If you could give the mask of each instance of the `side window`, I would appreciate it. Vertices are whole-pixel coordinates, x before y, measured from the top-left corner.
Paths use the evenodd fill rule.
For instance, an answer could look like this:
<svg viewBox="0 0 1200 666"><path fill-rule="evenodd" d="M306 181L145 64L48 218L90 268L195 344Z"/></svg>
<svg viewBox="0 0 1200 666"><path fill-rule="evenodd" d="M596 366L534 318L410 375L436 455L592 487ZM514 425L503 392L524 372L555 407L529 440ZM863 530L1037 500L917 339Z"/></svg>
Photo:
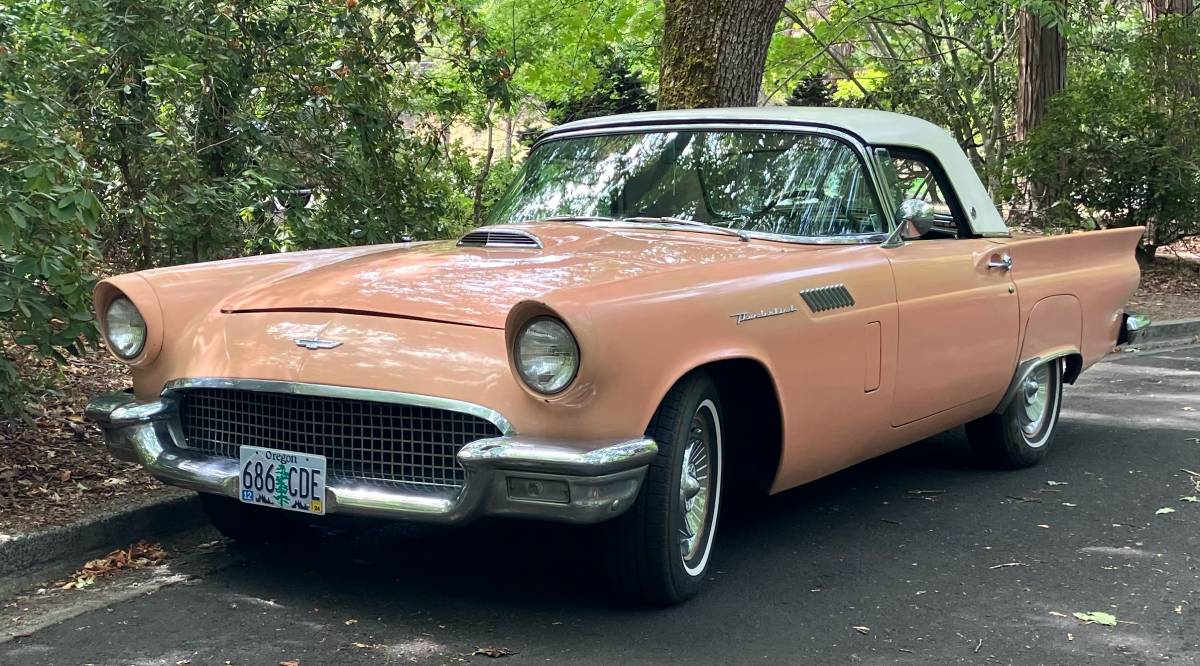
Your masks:
<svg viewBox="0 0 1200 666"><path fill-rule="evenodd" d="M965 228L965 220L961 219L961 210L941 169L936 167L931 157L919 152L900 149L889 149L881 154L887 156L882 160L886 175L886 179L893 192L894 201L898 203L910 199L917 199L929 203L935 211L935 221L932 229L922 239L953 238L969 236L959 231Z"/></svg>

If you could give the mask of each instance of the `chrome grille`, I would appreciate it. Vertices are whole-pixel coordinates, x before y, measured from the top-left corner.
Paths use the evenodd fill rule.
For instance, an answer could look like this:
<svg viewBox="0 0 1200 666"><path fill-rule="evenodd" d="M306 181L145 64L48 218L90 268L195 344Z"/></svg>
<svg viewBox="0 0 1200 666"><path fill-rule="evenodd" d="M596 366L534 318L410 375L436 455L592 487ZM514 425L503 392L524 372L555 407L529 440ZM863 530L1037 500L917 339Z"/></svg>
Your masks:
<svg viewBox="0 0 1200 666"><path fill-rule="evenodd" d="M219 388L201 388L180 390L179 414L186 448L216 456L236 459L243 444L300 453L326 456L329 476L399 486L460 487L466 475L455 459L460 447L475 440L502 435L497 426L480 417L444 409L339 398Z"/></svg>

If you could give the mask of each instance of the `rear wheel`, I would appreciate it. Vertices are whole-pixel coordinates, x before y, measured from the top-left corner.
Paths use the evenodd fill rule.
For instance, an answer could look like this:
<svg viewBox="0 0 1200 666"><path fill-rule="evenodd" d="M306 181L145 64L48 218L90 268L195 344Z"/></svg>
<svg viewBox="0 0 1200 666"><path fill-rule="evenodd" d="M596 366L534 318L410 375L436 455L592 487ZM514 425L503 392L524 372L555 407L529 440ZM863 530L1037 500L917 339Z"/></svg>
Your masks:
<svg viewBox="0 0 1200 666"><path fill-rule="evenodd" d="M1020 468L1034 465L1045 457L1053 441L1061 406L1064 359L1054 359L1034 367L1023 377L1014 397L1002 413L989 415L967 424L966 433L972 447L985 463L1005 468Z"/></svg>
<svg viewBox="0 0 1200 666"><path fill-rule="evenodd" d="M659 446L658 456L650 465L638 499L628 512L608 525L608 542L613 583L628 598L656 606L676 604L697 594L708 570L721 498L723 463L720 397L708 375L693 374L673 387L655 413L647 433Z"/></svg>

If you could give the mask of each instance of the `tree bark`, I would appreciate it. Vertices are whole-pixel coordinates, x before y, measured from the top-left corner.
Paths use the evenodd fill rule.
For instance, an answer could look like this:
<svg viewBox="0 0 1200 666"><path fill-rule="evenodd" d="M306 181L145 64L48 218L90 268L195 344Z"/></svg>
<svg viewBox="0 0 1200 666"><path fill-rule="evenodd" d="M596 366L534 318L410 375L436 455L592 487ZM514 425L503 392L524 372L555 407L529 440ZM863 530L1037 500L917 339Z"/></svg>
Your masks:
<svg viewBox="0 0 1200 666"><path fill-rule="evenodd" d="M1189 15L1195 11L1195 5L1194 0L1144 0L1143 5L1144 11L1148 20L1153 21L1165 14L1172 14Z"/></svg>
<svg viewBox="0 0 1200 666"><path fill-rule="evenodd" d="M776 25L784 5L784 0L665 0L665 15L660 73L659 109L746 106L757 105L759 98L767 51Z"/></svg>
<svg viewBox="0 0 1200 666"><path fill-rule="evenodd" d="M1019 21L1017 114L1016 123L1017 140L1024 140L1044 117L1049 99L1066 86L1067 43L1063 34L1057 27L1046 27L1040 17L1027 8L1021 11Z"/></svg>

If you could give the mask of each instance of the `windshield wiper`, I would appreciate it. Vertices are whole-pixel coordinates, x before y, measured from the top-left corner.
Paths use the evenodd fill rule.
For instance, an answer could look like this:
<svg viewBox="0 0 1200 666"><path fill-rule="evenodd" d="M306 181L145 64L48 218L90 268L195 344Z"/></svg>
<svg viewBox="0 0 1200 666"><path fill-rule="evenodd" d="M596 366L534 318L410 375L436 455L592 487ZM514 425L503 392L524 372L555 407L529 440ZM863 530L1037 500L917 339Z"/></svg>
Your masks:
<svg viewBox="0 0 1200 666"><path fill-rule="evenodd" d="M746 232L739 230L705 223L688 219L665 216L660 217L644 216L621 218L620 222L653 223L657 223L698 228L734 236L745 242L749 242L751 238Z"/></svg>
<svg viewBox="0 0 1200 666"><path fill-rule="evenodd" d="M557 215L540 219L544 221L579 222L607 222L616 221L614 218L605 216L579 215Z"/></svg>

